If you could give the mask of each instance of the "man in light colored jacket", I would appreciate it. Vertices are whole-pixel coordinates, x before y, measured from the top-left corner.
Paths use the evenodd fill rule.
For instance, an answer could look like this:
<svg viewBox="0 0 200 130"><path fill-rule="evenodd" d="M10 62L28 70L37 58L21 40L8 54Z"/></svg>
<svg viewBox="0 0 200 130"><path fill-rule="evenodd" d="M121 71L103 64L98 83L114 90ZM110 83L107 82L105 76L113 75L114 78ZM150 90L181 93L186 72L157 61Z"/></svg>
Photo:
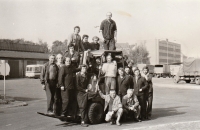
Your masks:
<svg viewBox="0 0 200 130"><path fill-rule="evenodd" d="M119 122L123 113L122 104L119 96L117 94L116 96L116 91L114 90L110 90L110 94L106 95L105 95L98 89L99 91L99 95L100 93L101 98L105 99L105 103L104 110L105 112L108 106L108 113L106 115L105 121L106 119L106 121L112 123L110 124L114 124L114 119L117 118L116 120L116 124L119 126L121 125L120 122Z"/></svg>

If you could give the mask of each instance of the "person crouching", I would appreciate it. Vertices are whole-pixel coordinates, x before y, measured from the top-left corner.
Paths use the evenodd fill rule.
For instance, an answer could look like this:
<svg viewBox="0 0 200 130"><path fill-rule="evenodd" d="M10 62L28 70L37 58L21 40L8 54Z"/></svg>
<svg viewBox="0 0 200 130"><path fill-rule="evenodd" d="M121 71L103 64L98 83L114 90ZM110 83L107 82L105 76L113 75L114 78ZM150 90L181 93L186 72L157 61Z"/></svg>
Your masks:
<svg viewBox="0 0 200 130"><path fill-rule="evenodd" d="M107 108L108 106L108 113L106 115L105 121L106 119L106 121L112 123L110 124L114 124L114 119L117 118L116 120L116 124L119 126L121 125L120 122L121 117L123 113L122 104L119 96L117 94L116 96L116 91L111 89L110 92L110 94L106 95L104 95L98 88L99 93L101 97L101 98L105 99L105 103L104 112Z"/></svg>

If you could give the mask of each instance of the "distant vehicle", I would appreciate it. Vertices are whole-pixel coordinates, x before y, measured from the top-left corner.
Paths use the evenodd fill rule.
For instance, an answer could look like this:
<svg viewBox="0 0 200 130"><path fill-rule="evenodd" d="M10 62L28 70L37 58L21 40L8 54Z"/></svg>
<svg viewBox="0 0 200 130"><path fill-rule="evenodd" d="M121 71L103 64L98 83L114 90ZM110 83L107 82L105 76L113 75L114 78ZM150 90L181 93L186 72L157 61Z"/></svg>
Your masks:
<svg viewBox="0 0 200 130"><path fill-rule="evenodd" d="M40 78L40 76L42 68L43 65L39 64L35 64L37 65L27 65L26 67L26 71L25 76L31 78Z"/></svg>
<svg viewBox="0 0 200 130"><path fill-rule="evenodd" d="M149 68L149 72L150 74L154 74L154 65L144 64L137 64L138 69L141 71L142 71L143 67L147 66Z"/></svg>
<svg viewBox="0 0 200 130"><path fill-rule="evenodd" d="M174 82L177 83L182 80L186 82L187 83L191 83L189 82L193 81L198 85L200 85L200 58L187 58L189 59L185 59L182 65L179 69L178 73L177 74L174 78Z"/></svg>
<svg viewBox="0 0 200 130"><path fill-rule="evenodd" d="M180 65L170 65L170 73L172 77L176 76L180 68Z"/></svg>
<svg viewBox="0 0 200 130"><path fill-rule="evenodd" d="M167 77L171 77L170 72L170 66L166 64L162 65L155 65L154 70L154 76L156 76L158 78L163 77L163 78Z"/></svg>

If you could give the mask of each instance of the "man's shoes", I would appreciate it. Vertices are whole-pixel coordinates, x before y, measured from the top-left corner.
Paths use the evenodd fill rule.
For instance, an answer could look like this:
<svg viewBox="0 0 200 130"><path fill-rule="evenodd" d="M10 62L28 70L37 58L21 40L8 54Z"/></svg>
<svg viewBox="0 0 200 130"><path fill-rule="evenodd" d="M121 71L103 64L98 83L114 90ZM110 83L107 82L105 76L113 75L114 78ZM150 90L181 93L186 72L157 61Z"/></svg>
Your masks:
<svg viewBox="0 0 200 130"><path fill-rule="evenodd" d="M136 118L134 118L134 121L139 122L141 122L141 120Z"/></svg>
<svg viewBox="0 0 200 130"><path fill-rule="evenodd" d="M47 115L52 116L56 115L52 112L50 111L49 111L48 110Z"/></svg>
<svg viewBox="0 0 200 130"><path fill-rule="evenodd" d="M151 120L151 117L147 117L147 120Z"/></svg>
<svg viewBox="0 0 200 130"><path fill-rule="evenodd" d="M90 125L83 123L81 123L81 126L84 127L88 127Z"/></svg>
<svg viewBox="0 0 200 130"><path fill-rule="evenodd" d="M64 117L65 117L65 114L62 114L59 116Z"/></svg>
<svg viewBox="0 0 200 130"><path fill-rule="evenodd" d="M116 120L116 125L119 126L121 126L121 124L117 121Z"/></svg>

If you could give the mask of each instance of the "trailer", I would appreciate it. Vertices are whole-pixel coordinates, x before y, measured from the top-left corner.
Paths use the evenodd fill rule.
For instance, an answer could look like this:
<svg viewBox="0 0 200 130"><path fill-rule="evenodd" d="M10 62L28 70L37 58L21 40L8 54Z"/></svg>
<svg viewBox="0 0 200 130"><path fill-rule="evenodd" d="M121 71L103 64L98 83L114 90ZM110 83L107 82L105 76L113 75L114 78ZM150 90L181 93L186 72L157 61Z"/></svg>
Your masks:
<svg viewBox="0 0 200 130"><path fill-rule="evenodd" d="M154 68L154 76L158 78L163 77L163 78L170 77L171 77L170 72L170 66L167 64L163 64L165 65L155 65Z"/></svg>
<svg viewBox="0 0 200 130"><path fill-rule="evenodd" d="M190 83L192 81L196 83L198 85L200 85L200 58L189 58L187 59L183 62L182 67L181 65L177 74L174 78L174 82L177 83L179 83L181 81L185 81L186 83Z"/></svg>

